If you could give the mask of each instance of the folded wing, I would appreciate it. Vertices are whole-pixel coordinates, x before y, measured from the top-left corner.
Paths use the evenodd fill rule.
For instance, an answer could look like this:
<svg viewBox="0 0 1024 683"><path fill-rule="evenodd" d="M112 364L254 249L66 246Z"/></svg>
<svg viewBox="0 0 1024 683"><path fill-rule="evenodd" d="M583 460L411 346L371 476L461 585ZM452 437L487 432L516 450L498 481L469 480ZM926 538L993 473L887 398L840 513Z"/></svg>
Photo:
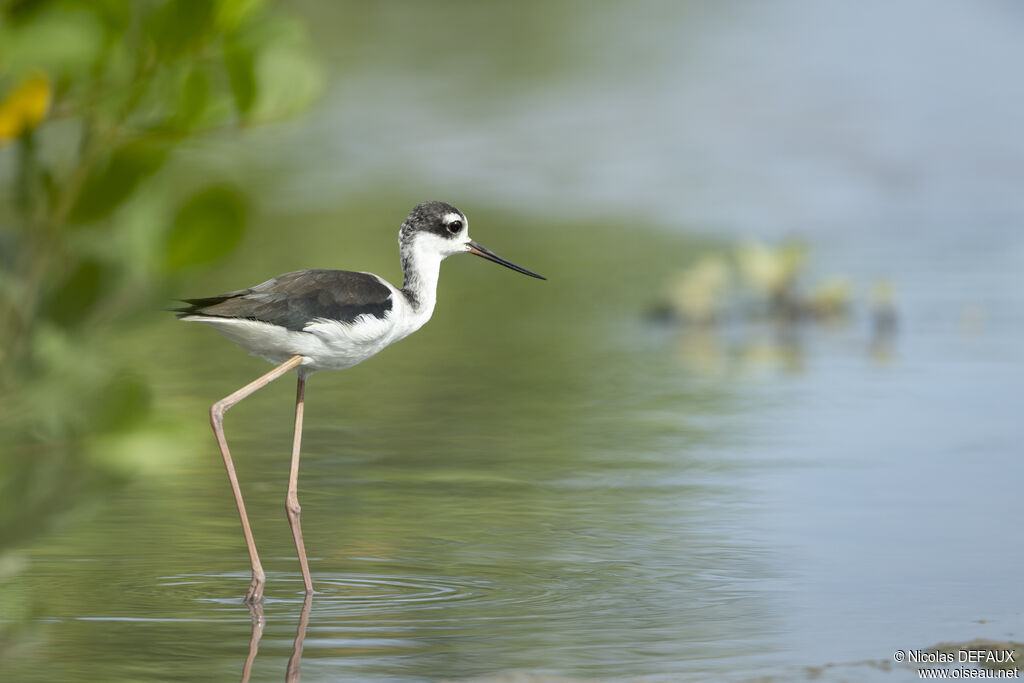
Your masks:
<svg viewBox="0 0 1024 683"><path fill-rule="evenodd" d="M176 308L177 317L200 316L257 320L299 332L318 318L350 323L365 314L382 319L393 306L391 289L370 273L332 270L304 270L283 274L253 287L206 298L183 299L187 306Z"/></svg>

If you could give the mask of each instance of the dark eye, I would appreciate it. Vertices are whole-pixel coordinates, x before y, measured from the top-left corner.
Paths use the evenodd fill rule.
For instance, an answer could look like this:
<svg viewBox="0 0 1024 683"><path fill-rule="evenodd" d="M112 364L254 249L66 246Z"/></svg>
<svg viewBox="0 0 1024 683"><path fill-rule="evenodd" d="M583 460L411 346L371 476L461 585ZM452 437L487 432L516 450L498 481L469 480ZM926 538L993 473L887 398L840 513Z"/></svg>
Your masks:
<svg viewBox="0 0 1024 683"><path fill-rule="evenodd" d="M447 230L452 234L458 234L461 230L463 226L463 222L460 220L454 220L447 224Z"/></svg>

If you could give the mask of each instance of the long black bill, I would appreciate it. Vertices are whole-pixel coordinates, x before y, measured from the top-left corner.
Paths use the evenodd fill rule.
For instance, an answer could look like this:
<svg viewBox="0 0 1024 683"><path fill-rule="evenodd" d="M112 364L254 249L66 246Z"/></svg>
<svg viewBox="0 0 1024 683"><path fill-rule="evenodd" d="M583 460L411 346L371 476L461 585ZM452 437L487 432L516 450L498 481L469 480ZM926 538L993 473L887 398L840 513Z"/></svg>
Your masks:
<svg viewBox="0 0 1024 683"><path fill-rule="evenodd" d="M470 253L474 254L499 264L516 271L535 278L546 280L545 277L513 263L499 256L477 243L470 241L468 244Z"/></svg>

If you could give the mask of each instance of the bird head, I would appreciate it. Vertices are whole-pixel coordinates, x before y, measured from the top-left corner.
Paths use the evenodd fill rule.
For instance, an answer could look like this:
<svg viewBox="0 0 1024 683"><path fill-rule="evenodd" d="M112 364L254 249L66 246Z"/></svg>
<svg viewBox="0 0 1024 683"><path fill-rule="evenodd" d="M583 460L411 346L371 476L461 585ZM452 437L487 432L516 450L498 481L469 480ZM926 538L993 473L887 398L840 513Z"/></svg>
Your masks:
<svg viewBox="0 0 1024 683"><path fill-rule="evenodd" d="M471 253L521 273L540 279L547 279L540 275L506 260L470 239L468 231L468 220L460 210L448 203L436 201L428 201L418 205L412 210L400 229L399 242L404 259L416 254L441 260L451 255L461 253Z"/></svg>

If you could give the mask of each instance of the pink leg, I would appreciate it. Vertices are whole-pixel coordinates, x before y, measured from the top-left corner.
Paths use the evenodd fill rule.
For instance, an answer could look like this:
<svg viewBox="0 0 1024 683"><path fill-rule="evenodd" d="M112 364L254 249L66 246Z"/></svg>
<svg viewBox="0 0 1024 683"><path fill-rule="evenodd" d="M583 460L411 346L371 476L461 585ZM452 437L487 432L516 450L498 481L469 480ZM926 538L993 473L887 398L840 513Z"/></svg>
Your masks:
<svg viewBox="0 0 1024 683"><path fill-rule="evenodd" d="M297 487L299 468L304 404L305 376L300 369L297 384L295 415L295 420L291 466L285 508L293 535L307 596L313 594L313 589L300 523L301 508L297 496Z"/></svg>
<svg viewBox="0 0 1024 683"><path fill-rule="evenodd" d="M234 405L302 363L302 356L296 355L254 381L214 404L210 411L211 424L223 458L241 521L252 569L252 580L244 601L250 604L262 600L265 581L265 574L258 555L235 470L223 430L223 417L225 412Z"/></svg>

